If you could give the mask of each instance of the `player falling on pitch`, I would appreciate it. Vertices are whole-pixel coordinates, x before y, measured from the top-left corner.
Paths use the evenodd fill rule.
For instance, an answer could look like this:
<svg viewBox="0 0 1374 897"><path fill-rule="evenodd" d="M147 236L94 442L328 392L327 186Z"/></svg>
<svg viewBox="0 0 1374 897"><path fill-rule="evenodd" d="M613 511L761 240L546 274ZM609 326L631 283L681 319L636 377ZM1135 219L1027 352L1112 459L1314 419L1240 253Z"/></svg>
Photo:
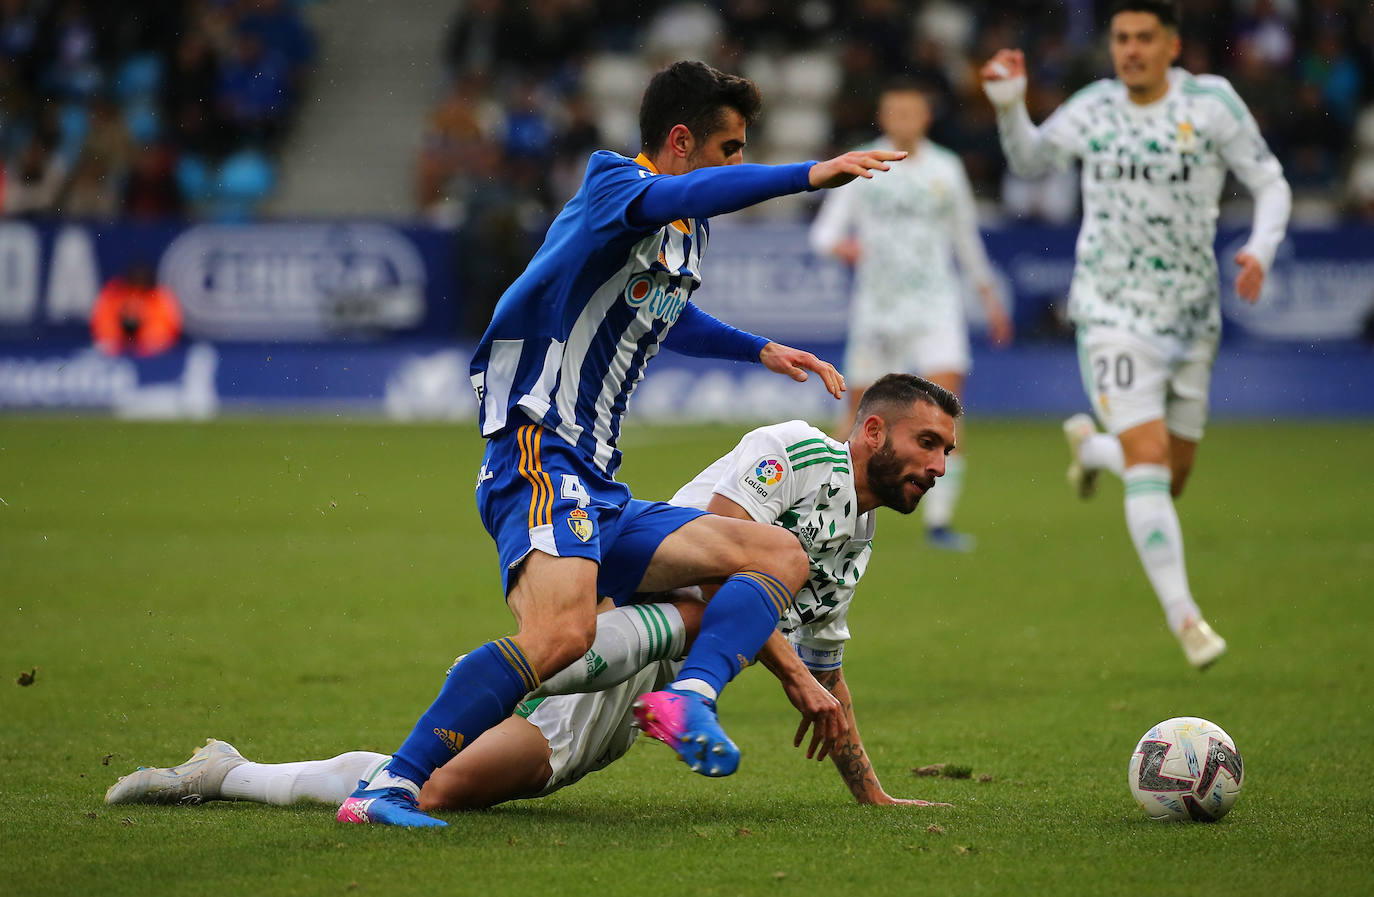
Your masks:
<svg viewBox="0 0 1374 897"><path fill-rule="evenodd" d="M688 301L701 279L710 218L786 194L837 186L886 168L905 154L879 151L849 153L824 162L774 166L741 164L747 128L762 104L754 83L693 62L679 62L657 73L645 90L640 112L642 153L634 160L604 150L591 155L579 190L552 223L541 248L500 300L472 359L471 372L486 449L477 482L476 506L498 549L503 586L518 632L474 648L447 676L437 696L383 770L339 807L339 821L414 826L444 825L415 808L420 788L433 772L502 719L544 678L582 657L594 641L598 595L624 602L636 591L661 591L706 582L719 584L680 676L670 687L640 697L640 713L648 732L673 747L694 771L717 777L735 772L740 755L716 719L715 700L728 681L759 651L808 575L806 559L796 541L775 528L636 499L613 477L621 462L617 442L624 413L647 364L663 346L687 354L756 362L801 381L815 370L838 399L844 384L833 367L806 353L730 328Z"/></svg>
<svg viewBox="0 0 1374 897"><path fill-rule="evenodd" d="M1205 622L1188 586L1180 524L1174 503L1186 484L1207 419L1209 385L1220 333L1219 276L1213 248L1219 200L1228 168L1244 183L1256 200L1251 235L1233 261L1240 268L1233 287L1244 301L1256 301L1286 227L1292 193L1242 100L1224 78L1170 67L1180 52L1179 3L1140 0L1113 4L1108 42L1117 77L1095 82L1076 93L1038 128L1030 121L1023 102L1027 69L1021 51L1002 49L980 70L995 108L1002 146L1014 173L1030 178L1079 158L1082 162L1083 218L1070 297L1084 385L1105 435L1087 415L1075 415L1063 424L1071 454L1069 479L1082 497L1091 496L1099 470L1116 472L1124 480L1126 524L1141 562L1189 662L1202 669L1226 652L1226 642Z"/></svg>
<svg viewBox="0 0 1374 897"><path fill-rule="evenodd" d="M953 255L981 297L993 342L1002 346L1011 340L1012 324L1001 302L978 229L974 197L959 157L925 137L931 122L930 100L917 84L897 81L880 92L877 118L883 137L867 148L906 151L909 157L888 175L828 194L810 231L812 249L835 256L856 269L843 371L849 391L846 413L837 433L848 434L864 389L887 371L910 370L959 395L971 366L961 282L950 261ZM939 489L922 506L929 545L949 550L972 551L975 540L951 527L965 474L964 451L952 456Z"/></svg>
<svg viewBox="0 0 1374 897"><path fill-rule="evenodd" d="M848 635L847 613L871 554L877 506L910 514L945 470L946 456L953 450L959 403L952 393L910 374L894 374L877 380L861 402L859 421L846 444L799 420L758 428L677 492L673 503L783 528L804 546L812 572L770 640L781 649L767 662L804 718L794 740L800 746L811 723L817 725L806 756L830 757L855 799L862 804L929 806L929 802L890 797L883 788L862 744L842 666ZM600 614L593 651L544 683L517 711L435 772L419 794L422 810L473 809L515 799L545 796L607 765L627 752L637 734L631 706L639 693L671 682L681 664L671 661L697 633L703 605L685 597L674 602L620 607ZM120 779L107 793L106 803L194 803L225 798L283 805L309 800L338 804L391 757L357 750L326 760L271 764L250 763L226 742L212 740L178 767L140 770ZM559 689L591 692L584 694L556 694Z"/></svg>

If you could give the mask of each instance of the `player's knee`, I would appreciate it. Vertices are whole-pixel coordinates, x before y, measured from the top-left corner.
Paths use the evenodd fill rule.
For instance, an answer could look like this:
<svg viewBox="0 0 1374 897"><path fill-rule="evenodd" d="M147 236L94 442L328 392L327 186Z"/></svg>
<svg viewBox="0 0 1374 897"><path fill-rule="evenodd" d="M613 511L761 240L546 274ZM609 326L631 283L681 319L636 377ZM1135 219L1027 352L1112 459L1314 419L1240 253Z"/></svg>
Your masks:
<svg viewBox="0 0 1374 897"><path fill-rule="evenodd" d="M796 537L789 532L779 527L768 527L768 536L761 546L753 568L769 573L785 585L794 594L806 581L809 575L809 558Z"/></svg>
<svg viewBox="0 0 1374 897"><path fill-rule="evenodd" d="M584 616L564 615L536 632L523 633L516 637L542 680L563 669L586 654L591 649L596 633L596 615Z"/></svg>
<svg viewBox="0 0 1374 897"><path fill-rule="evenodd" d="M1170 465L1169 449L1167 441L1138 439L1132 442L1122 441L1124 459L1126 467L1149 464L1166 466Z"/></svg>
<svg viewBox="0 0 1374 897"><path fill-rule="evenodd" d="M441 770L437 770L431 778L424 783L418 798L419 808L424 812L468 809L463 800L465 796L462 789L461 776L441 774Z"/></svg>

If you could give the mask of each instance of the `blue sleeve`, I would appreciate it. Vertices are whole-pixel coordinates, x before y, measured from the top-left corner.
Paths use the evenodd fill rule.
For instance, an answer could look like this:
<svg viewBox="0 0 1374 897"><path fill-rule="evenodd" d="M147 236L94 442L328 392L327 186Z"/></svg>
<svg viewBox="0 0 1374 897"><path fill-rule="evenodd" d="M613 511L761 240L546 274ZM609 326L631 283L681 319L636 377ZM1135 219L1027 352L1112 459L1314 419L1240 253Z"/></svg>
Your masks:
<svg viewBox="0 0 1374 897"><path fill-rule="evenodd" d="M745 208L774 197L810 190L809 173L814 161L775 166L744 164L703 168L680 175L649 178L649 183L628 205L626 219L633 226L656 227L681 218L707 218Z"/></svg>
<svg viewBox="0 0 1374 897"><path fill-rule="evenodd" d="M663 343L665 347L680 354L699 357L712 357L758 363L762 349L770 340L737 329L715 318L688 301Z"/></svg>
<svg viewBox="0 0 1374 897"><path fill-rule="evenodd" d="M652 174L632 161L606 151L594 152L588 162L582 188L568 205L580 205L589 229L603 240L625 231L653 230L629 217L628 210L652 183Z"/></svg>

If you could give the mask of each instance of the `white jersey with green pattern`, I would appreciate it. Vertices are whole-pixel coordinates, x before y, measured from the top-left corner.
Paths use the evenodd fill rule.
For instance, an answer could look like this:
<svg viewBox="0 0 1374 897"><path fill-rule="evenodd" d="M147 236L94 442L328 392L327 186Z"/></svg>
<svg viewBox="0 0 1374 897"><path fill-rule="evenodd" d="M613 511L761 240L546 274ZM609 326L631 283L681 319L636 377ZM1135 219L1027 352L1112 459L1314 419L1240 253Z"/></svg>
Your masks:
<svg viewBox="0 0 1374 897"><path fill-rule="evenodd" d="M779 625L813 669L839 668L843 644L849 637L846 615L856 586L869 560L875 523L873 512L858 514L848 445L836 441L804 421L794 420L752 430L729 452L680 489L670 501L674 504L705 509L713 493L722 495L744 508L755 521L782 526L797 536L810 559L810 576Z"/></svg>
<svg viewBox="0 0 1374 897"><path fill-rule="evenodd" d="M851 327L910 329L932 321L963 321L961 284L952 262L956 256L965 274L974 282L992 284L991 269L978 231L975 202L963 165L956 153L926 140L911 155L878 178L858 179L842 188L829 191L809 232L813 250L828 253L847 237L855 238L863 250L856 268L851 311ZM881 139L865 149L893 149L891 142Z"/></svg>
<svg viewBox="0 0 1374 897"><path fill-rule="evenodd" d="M1100 80L1077 92L1036 129L1020 104L998 110L1001 143L1014 173L1033 178L1053 165L1065 168L1075 157L1082 161L1083 220L1076 246L1076 264L1070 298L1070 315L1077 325L1122 328L1146 337L1171 336L1182 340L1215 339L1220 330L1218 269L1213 248L1220 197L1228 168L1255 194L1284 178L1279 164L1266 145L1244 103L1225 78L1170 69L1168 91L1162 99L1144 106L1132 103L1122 82L1114 79ZM1278 222L1258 220L1246 248L1268 268L1286 225L1286 208Z"/></svg>

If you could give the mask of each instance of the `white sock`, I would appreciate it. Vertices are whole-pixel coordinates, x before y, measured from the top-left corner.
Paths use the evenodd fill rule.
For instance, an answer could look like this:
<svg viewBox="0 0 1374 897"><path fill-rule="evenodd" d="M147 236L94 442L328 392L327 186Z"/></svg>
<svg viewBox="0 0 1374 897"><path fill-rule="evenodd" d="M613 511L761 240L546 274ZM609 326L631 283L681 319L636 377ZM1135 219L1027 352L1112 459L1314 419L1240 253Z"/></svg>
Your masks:
<svg viewBox="0 0 1374 897"><path fill-rule="evenodd" d="M672 688L699 694L713 702L718 699L718 693L715 688L705 681L698 678L688 678L674 681L670 684Z"/></svg>
<svg viewBox="0 0 1374 897"><path fill-rule="evenodd" d="M627 680L653 662L680 657L685 651L686 633L681 614L671 603L619 607L598 615L594 643L584 657L546 679L529 697L599 691Z"/></svg>
<svg viewBox="0 0 1374 897"><path fill-rule="evenodd" d="M921 499L921 506L926 527L931 529L949 526L954 515L955 507L960 496L964 479L966 464L963 454L955 453L946 458L946 473L936 480L935 486Z"/></svg>
<svg viewBox="0 0 1374 897"><path fill-rule="evenodd" d="M283 806L300 801L313 801L337 805L342 803L358 786L359 781L369 779L373 772L390 760L390 755L355 750L324 760L271 764L248 762L229 771L221 786L221 797L230 800L243 800Z"/></svg>
<svg viewBox="0 0 1374 897"><path fill-rule="evenodd" d="M418 800L422 784L392 773L389 769L384 767L377 771L368 781L368 788L377 789L394 787L401 788L407 791ZM356 781L354 787L358 787Z"/></svg>
<svg viewBox="0 0 1374 897"><path fill-rule="evenodd" d="M1106 433L1097 433L1083 440L1079 447L1078 458L1083 467L1090 469L1104 469L1123 477L1124 467L1123 451L1119 440L1116 436Z"/></svg>
<svg viewBox="0 0 1374 897"><path fill-rule="evenodd" d="M1181 529L1170 491L1171 474L1169 468L1161 465L1142 464L1132 466L1124 471L1125 496L1124 501L1127 526L1143 566L1165 613L1170 628L1176 635L1189 617L1200 617L1200 612L1190 592L1187 578Z"/></svg>

